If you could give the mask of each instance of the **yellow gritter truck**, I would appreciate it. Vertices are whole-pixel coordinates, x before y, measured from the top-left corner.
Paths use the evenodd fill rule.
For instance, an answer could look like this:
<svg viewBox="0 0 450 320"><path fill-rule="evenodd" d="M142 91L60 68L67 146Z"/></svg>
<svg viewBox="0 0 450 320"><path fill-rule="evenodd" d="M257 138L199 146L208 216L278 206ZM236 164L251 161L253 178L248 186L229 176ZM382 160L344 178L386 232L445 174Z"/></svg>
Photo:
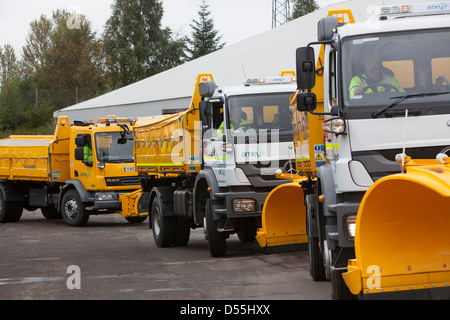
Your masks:
<svg viewBox="0 0 450 320"><path fill-rule="evenodd" d="M332 8L327 16L318 22L318 40L297 50L297 66L298 90L291 98L295 139L295 155L298 174L291 182L274 189L268 197L262 215L262 227L258 231L257 241L263 246L308 242L311 276L316 281L331 279L333 299L381 299L412 298L427 299L450 298L450 245L448 233L450 226L449 202L450 174L448 166L450 111L450 2L386 6L379 7L368 21L356 23L349 8Z"/></svg>
<svg viewBox="0 0 450 320"><path fill-rule="evenodd" d="M60 116L57 121L54 135L42 136L11 136L0 141L0 223L19 221L24 208L33 211L39 208L47 219L63 218L69 226L82 226L88 221L89 215L114 212L121 212L129 222L140 222L146 219L146 208L136 206L140 198L140 183L134 165L133 153L132 124L136 119L113 117L99 119L98 123L75 121L71 126L68 117Z"/></svg>

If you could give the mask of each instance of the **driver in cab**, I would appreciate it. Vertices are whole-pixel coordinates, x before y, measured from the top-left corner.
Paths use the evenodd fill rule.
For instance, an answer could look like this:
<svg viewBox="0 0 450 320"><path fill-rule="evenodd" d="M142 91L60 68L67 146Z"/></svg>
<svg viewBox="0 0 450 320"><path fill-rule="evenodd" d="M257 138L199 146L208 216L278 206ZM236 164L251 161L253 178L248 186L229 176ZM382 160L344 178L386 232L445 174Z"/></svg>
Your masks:
<svg viewBox="0 0 450 320"><path fill-rule="evenodd" d="M377 53L373 52L369 52L363 59L363 67L366 73L365 73L360 76L356 76L352 78L349 89L350 93L350 99L354 99L354 96L370 93L377 92L391 91L392 92L406 92L400 85L398 81L389 69L384 68Z"/></svg>
<svg viewBox="0 0 450 320"><path fill-rule="evenodd" d="M230 107L230 129L232 133L235 130L244 130L248 129L249 124L247 120L243 118L244 112L243 113L240 106L238 106L234 105ZM223 121L217 131L217 135L219 139L220 138L224 135L225 130L224 126L224 121Z"/></svg>

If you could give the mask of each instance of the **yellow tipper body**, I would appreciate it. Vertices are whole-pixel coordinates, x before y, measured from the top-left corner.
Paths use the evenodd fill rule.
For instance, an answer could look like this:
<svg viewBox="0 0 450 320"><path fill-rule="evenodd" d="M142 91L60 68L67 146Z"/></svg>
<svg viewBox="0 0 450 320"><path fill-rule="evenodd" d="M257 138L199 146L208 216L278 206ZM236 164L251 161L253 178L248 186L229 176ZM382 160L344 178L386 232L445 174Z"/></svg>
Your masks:
<svg viewBox="0 0 450 320"><path fill-rule="evenodd" d="M201 98L198 91L198 83L205 81L213 81L212 75L207 73L202 73L197 76L195 87L190 106L187 110L176 114L147 117L138 118L134 126L135 138L135 162L138 173L144 175L176 175L184 173L198 173L201 168L201 145L202 141L201 136L201 132L200 117L198 107Z"/></svg>
<svg viewBox="0 0 450 320"><path fill-rule="evenodd" d="M0 140L0 179L9 180L52 181L55 179L59 181L65 181L70 179L69 166L69 148L70 126L68 118L61 117L58 122L54 135L42 136L11 136L8 138Z"/></svg>

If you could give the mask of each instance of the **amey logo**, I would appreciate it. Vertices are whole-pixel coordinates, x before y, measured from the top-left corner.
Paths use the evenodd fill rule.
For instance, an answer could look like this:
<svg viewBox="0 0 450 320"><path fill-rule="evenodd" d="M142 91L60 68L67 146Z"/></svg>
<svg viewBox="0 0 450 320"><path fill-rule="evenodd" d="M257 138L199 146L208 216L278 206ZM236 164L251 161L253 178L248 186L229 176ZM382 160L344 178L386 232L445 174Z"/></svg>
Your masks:
<svg viewBox="0 0 450 320"><path fill-rule="evenodd" d="M427 6L427 10L443 10L448 7L448 5L444 3L440 3L440 4L429 5Z"/></svg>
<svg viewBox="0 0 450 320"><path fill-rule="evenodd" d="M250 151L244 152L242 152L242 157L249 158L249 157L253 157L260 158L265 154L263 150L257 150L259 151L255 151L249 152Z"/></svg>

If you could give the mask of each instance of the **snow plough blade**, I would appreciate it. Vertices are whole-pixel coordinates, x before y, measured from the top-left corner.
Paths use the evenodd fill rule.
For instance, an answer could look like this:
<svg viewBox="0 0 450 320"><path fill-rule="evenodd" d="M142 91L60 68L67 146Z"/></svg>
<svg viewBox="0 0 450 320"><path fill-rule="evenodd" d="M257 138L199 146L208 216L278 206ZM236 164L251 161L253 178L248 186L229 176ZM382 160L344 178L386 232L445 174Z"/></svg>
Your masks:
<svg viewBox="0 0 450 320"><path fill-rule="evenodd" d="M270 193L266 199L262 214L262 228L258 229L256 239L262 248L263 247L266 253L273 252L292 251L306 249L308 240L306 230L306 217L303 190L300 184L301 179L294 179L293 182L287 183L279 186Z"/></svg>
<svg viewBox="0 0 450 320"><path fill-rule="evenodd" d="M349 260L348 272L343 274L344 279L351 292L365 299L390 299L394 298L433 299L450 299L450 293L450 214L450 165L433 160L415 160L408 163L406 172L388 176L376 181L366 193L360 205L356 220L355 243L355 259Z"/></svg>

